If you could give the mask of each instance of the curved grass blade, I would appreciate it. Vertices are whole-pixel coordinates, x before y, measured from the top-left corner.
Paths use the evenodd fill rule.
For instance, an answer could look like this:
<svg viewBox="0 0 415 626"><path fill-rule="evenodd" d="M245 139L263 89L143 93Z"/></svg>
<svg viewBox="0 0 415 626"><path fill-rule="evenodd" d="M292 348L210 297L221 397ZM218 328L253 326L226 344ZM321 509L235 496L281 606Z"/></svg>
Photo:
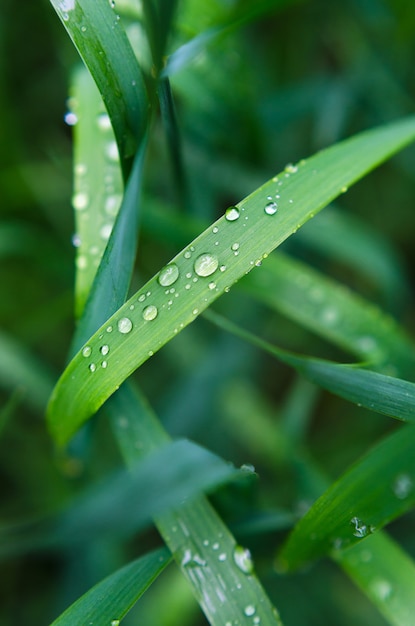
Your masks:
<svg viewBox="0 0 415 626"><path fill-rule="evenodd" d="M277 612L270 602L254 572L254 567L249 551L237 545L235 539L207 500L199 496L181 504L172 511L161 514L155 519L157 527L171 551L183 574L190 584L194 595L202 608L211 626L222 626L237 623L243 626L249 626L253 623L282 626ZM145 450L163 441L166 435L160 428L156 418L147 404L129 387L124 385L107 406L112 418L113 429L123 455L128 465L133 467Z"/></svg>
<svg viewBox="0 0 415 626"><path fill-rule="evenodd" d="M276 347L211 311L206 311L204 316L218 326L244 339L271 354L281 361L293 367L305 376L308 380L333 393L349 401L369 409L404 421L415 422L415 384L408 381L388 376L362 368L357 365L341 364L321 359L301 356Z"/></svg>
<svg viewBox="0 0 415 626"><path fill-rule="evenodd" d="M358 544L347 550L338 553L334 558L352 579L362 590L385 617L392 626L412 626L415 613L415 596L414 592L415 570L415 565L412 559L385 532L379 532L367 538L363 544Z"/></svg>
<svg viewBox="0 0 415 626"><path fill-rule="evenodd" d="M329 553L333 550L352 546L415 506L415 426L403 426L396 432L382 441L353 466L317 500L307 513L294 528L282 550L279 559L284 568L294 569L306 562Z"/></svg>
<svg viewBox="0 0 415 626"><path fill-rule="evenodd" d="M128 39L111 2L107 0L50 0L78 51L94 79L102 96L113 126L119 150L124 178L128 177L133 158L144 135L147 124L148 102L144 83L141 72Z"/></svg>
<svg viewBox="0 0 415 626"><path fill-rule="evenodd" d="M406 376L413 376L415 365L415 346L411 338L403 331L392 317L386 314L379 308L347 289L342 285L306 265L283 254L279 251L278 255L273 255L268 259L263 271L247 277L240 285L241 289L329 341L352 353L360 360L368 361L382 371L393 374L397 373Z"/></svg>
<svg viewBox="0 0 415 626"><path fill-rule="evenodd" d="M411 117L399 122L363 133L319 153L296 166L288 166L282 174L273 178L230 210L173 259L172 263L151 280L96 332L70 363L59 380L50 400L48 418L51 430L57 442L64 443L89 416L96 411L130 374L235 283L318 211L350 185L383 160L415 139L415 118Z"/></svg>
<svg viewBox="0 0 415 626"><path fill-rule="evenodd" d="M118 625L135 603L170 562L171 558L167 549L163 548L146 555L130 563L112 574L96 585L80 598L53 622L51 626L74 626L74 624L97 624Z"/></svg>

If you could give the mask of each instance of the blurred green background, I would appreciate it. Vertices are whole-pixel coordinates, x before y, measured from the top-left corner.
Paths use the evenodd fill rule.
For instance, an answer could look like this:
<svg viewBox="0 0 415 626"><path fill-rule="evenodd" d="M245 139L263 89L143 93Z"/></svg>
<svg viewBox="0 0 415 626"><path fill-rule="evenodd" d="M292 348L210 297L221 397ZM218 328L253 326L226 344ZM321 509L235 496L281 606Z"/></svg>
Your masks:
<svg viewBox="0 0 415 626"><path fill-rule="evenodd" d="M57 511L78 492L122 464L105 419L96 420L68 454L56 454L44 424L44 410L51 387L64 367L73 329L74 249L70 241L75 228L71 208L72 130L64 121L70 74L79 59L49 2L3 0L0 6L0 411L1 557L0 626L50 623L69 603L112 570L161 542L153 529L134 537L97 538L86 546L65 546L55 550L37 549L28 524ZM155 124L146 171L144 192L150 208L156 203L163 210L177 209L178 221L184 233L197 221L209 222L286 165L357 132L413 113L415 94L415 5L404 0L287 1L261 2L262 14L222 33L171 80L181 132L188 193L187 205L179 205L161 122ZM242 488L229 487L214 496L214 501L241 541L252 550L260 577L287 625L381 626L386 623L335 566L326 560L304 572L286 577L275 571L271 557L280 546L293 519L305 509L311 491L299 462L288 457L281 424L294 414L305 434L305 455L317 460L323 473L334 478L394 424L390 421L316 390L267 356L199 319L141 368L135 376L172 435L189 436L236 464L253 463L261 478ZM360 182L339 200L334 211L355 218L356 232L368 232L385 253L385 267L361 268L353 263L355 240L325 241L326 224L318 217L284 244L284 250L346 284L394 315L415 334L413 292L414 268L415 148L410 148ZM286 319L232 291L217 307L278 344L306 353L342 360L343 353ZM126 625L137 623L159 626L206 623L172 566L124 621ZM142 284L180 249L181 244L145 204L134 286ZM249 14L256 2L211 0L179 3L176 30L170 42L171 51L196 34L223 21L235 5ZM392 525L391 531L411 555L415 554L412 513ZM274 517L261 533L247 526L255 510L269 511ZM312 489L318 489L318 465Z"/></svg>

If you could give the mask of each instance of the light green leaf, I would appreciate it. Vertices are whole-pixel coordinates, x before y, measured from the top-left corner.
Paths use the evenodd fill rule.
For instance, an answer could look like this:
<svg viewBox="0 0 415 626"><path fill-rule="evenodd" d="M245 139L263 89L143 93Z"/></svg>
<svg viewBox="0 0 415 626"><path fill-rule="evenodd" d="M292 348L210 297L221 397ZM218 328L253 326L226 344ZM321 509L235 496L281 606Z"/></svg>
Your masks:
<svg viewBox="0 0 415 626"><path fill-rule="evenodd" d="M251 194L204 232L188 247L174 258L171 264L152 279L97 331L66 368L51 397L48 414L49 424L56 441L63 444L88 417L96 411L130 374L213 302L319 210L365 173L415 138L415 119L411 117L402 121L367 132L336 145L295 166L291 166Z"/></svg>
<svg viewBox="0 0 415 626"><path fill-rule="evenodd" d="M119 18L114 9L112 3L106 0L50 0L94 79L102 96L113 126L119 149L124 177L127 178L133 158L142 139L147 125L148 103L144 82L132 49Z"/></svg>
<svg viewBox="0 0 415 626"><path fill-rule="evenodd" d="M394 519L415 506L415 426L404 426L376 446L354 465L318 499L307 513L298 523L290 535L281 552L280 561L285 568L293 569L306 562L329 553L333 550L347 547L359 542Z"/></svg>
<svg viewBox="0 0 415 626"><path fill-rule="evenodd" d="M132 562L111 575L96 585L67 609L61 616L54 620L51 626L73 626L77 624L92 624L112 626L117 626L123 618L151 584L170 562L171 558L167 549L163 548L146 555Z"/></svg>

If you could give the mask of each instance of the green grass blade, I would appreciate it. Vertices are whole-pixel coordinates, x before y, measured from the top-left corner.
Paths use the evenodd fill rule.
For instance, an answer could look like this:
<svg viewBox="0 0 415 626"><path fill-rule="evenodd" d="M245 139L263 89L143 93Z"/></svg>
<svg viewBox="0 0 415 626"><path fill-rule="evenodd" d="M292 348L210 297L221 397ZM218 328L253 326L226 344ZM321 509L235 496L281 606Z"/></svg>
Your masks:
<svg viewBox="0 0 415 626"><path fill-rule="evenodd" d="M258 272L246 277L240 286L242 290L275 309L343 349L353 354L360 360L369 361L378 368L393 374L398 373L408 377L413 375L415 364L415 347L411 338L403 331L392 317L382 312L380 308L347 289L342 285L300 262L278 252L278 255L272 255L264 265L264 271Z"/></svg>
<svg viewBox="0 0 415 626"><path fill-rule="evenodd" d="M80 317L84 307L121 204L123 193L123 184L117 147L109 118L98 90L87 69L82 66L77 69L72 76L70 106L76 120L74 127L74 192L72 201L75 214L75 223L76 233L73 239L76 250L76 274L75 299L76 317Z"/></svg>
<svg viewBox="0 0 415 626"><path fill-rule="evenodd" d="M213 302L288 237L343 190L389 156L415 139L415 119L411 117L399 122L363 133L321 152L296 166L287 167L285 172L264 184L204 232L173 260L174 265L153 278L95 333L69 364L58 382L50 401L48 415L50 428L57 442L64 443L89 416L96 411L130 374Z"/></svg>
<svg viewBox="0 0 415 626"><path fill-rule="evenodd" d="M112 123L117 141L124 175L127 179L132 160L143 137L147 125L148 103L145 87L141 72L128 39L111 2L106 0L50 0L68 33L95 81L102 96Z"/></svg>
<svg viewBox="0 0 415 626"><path fill-rule="evenodd" d="M352 579L362 590L385 617L392 626L412 626L415 613L415 596L414 592L415 570L415 565L412 559L384 532L379 532L367 538L363 544L359 544L336 555L335 559Z"/></svg>
<svg viewBox="0 0 415 626"><path fill-rule="evenodd" d="M171 558L167 550L163 548L148 554L128 564L96 585L80 598L53 622L51 626L73 626L77 624L99 624L111 626L117 626L123 618L151 584L170 562Z"/></svg>
<svg viewBox="0 0 415 626"><path fill-rule="evenodd" d="M303 563L329 553L334 549L348 547L359 542L376 530L415 506L415 456L413 452L415 441L415 428L411 426L404 426L376 446L354 465L318 499L307 513L299 522L290 535L280 554L280 560L283 566L290 569L296 568Z"/></svg>
<svg viewBox="0 0 415 626"><path fill-rule="evenodd" d="M211 626L222 626L237 623L243 626L251 626L253 622L271 626L282 626L277 613L271 604L253 570L253 564L248 551L237 545L236 541L205 497L198 497L181 505L171 512L164 513L156 518L156 525L190 585ZM124 385L107 405L112 418L113 429L123 455L128 465L133 466L146 450L164 441L166 436L149 407L131 388Z"/></svg>
<svg viewBox="0 0 415 626"><path fill-rule="evenodd" d="M415 384L408 381L384 375L364 369L355 365L345 365L321 359L300 356L278 348L237 326L228 320L210 311L206 311L204 316L218 326L246 340L271 354L281 361L295 368L309 380L323 388L349 401L374 411L409 422L415 422Z"/></svg>

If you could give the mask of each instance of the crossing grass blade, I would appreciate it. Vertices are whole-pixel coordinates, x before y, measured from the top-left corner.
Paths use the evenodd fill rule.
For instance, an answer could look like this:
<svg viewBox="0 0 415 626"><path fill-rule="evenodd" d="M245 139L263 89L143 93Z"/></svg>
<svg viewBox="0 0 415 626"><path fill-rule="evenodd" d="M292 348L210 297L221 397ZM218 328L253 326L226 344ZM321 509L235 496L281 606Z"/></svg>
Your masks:
<svg viewBox="0 0 415 626"><path fill-rule="evenodd" d="M106 0L50 0L73 42L95 81L103 99L112 123L118 145L124 178L127 179L132 164L132 160L141 142L147 127L148 109L148 100L142 75L129 41L112 3Z"/></svg>
<svg viewBox="0 0 415 626"><path fill-rule="evenodd" d="M337 562L370 599L392 626L412 626L415 610L415 597L414 593L415 565L412 559L401 548L395 541L384 532L379 532L366 538L364 543L358 544L349 549L340 552L334 557Z"/></svg>
<svg viewBox="0 0 415 626"><path fill-rule="evenodd" d="M352 364L346 365L325 360L301 356L276 347L249 332L242 329L228 320L212 311L206 311L204 316L218 326L234 334L266 351L288 365L293 367L302 374L310 381L331 392L349 401L374 411L405 421L415 422L415 384L408 381L380 374Z"/></svg>
<svg viewBox="0 0 415 626"><path fill-rule="evenodd" d="M80 598L53 622L51 626L72 626L76 624L104 624L113 625L118 624L151 584L167 566L171 560L168 550L163 548L146 555L130 563L112 574L96 585Z"/></svg>
<svg viewBox="0 0 415 626"><path fill-rule="evenodd" d="M365 538L415 506L415 458L413 451L415 440L415 426L403 426L376 446L354 465L318 499L307 513L297 524L283 547L278 560L284 568L294 569L306 562L330 553L336 549L343 549L365 540Z"/></svg>
<svg viewBox="0 0 415 626"><path fill-rule="evenodd" d="M366 132L323 151L296 166L290 166L281 174L273 178L242 201L203 233L131 298L95 333L84 347L77 353L60 378L50 400L48 414L50 429L57 442L64 443L88 417L96 411L130 374L213 302L319 210L369 170L415 138L415 119L411 117L396 123Z"/></svg>
<svg viewBox="0 0 415 626"><path fill-rule="evenodd" d="M282 626L277 612L270 602L254 572L254 567L249 551L239 546L227 527L207 500L200 496L187 500L175 509L156 516L156 525L185 577L190 584L193 593L204 612L211 626L221 626L235 622L243 626L251 626L255 617L259 623L271 626ZM156 447L164 441L166 436L148 405L137 391L128 384L123 386L107 405L115 435L126 463L131 467L141 458L145 451Z"/></svg>

